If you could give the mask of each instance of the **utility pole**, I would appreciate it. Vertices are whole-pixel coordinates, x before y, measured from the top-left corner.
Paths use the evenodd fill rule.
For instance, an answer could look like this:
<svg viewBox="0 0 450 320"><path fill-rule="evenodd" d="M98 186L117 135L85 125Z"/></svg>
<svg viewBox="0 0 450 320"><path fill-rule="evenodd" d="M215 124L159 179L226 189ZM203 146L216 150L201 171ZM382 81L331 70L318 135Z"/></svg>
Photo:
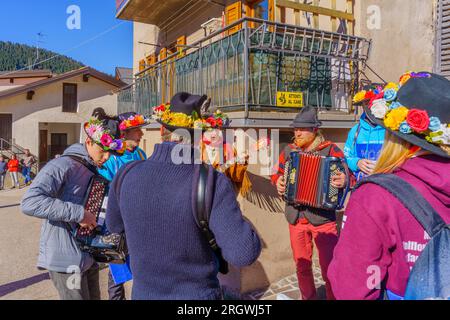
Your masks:
<svg viewBox="0 0 450 320"><path fill-rule="evenodd" d="M38 63L40 58L39 52L40 46L41 43L45 43L42 40L43 37L46 36L46 35L41 32L39 32L37 33L36 42L36 56L34 64ZM30 66L30 69L33 69L33 66Z"/></svg>

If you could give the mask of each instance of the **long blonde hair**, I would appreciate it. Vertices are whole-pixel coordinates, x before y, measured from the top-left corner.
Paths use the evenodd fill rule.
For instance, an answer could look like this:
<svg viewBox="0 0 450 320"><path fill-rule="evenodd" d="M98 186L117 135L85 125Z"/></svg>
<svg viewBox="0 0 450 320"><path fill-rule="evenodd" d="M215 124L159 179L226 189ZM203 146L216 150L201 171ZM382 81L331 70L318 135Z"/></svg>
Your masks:
<svg viewBox="0 0 450 320"><path fill-rule="evenodd" d="M403 164L409 159L415 155L420 151L420 148L411 144L405 140L401 139L388 131L386 131L386 135L384 145L379 158L374 169L374 174L379 173L390 173Z"/></svg>

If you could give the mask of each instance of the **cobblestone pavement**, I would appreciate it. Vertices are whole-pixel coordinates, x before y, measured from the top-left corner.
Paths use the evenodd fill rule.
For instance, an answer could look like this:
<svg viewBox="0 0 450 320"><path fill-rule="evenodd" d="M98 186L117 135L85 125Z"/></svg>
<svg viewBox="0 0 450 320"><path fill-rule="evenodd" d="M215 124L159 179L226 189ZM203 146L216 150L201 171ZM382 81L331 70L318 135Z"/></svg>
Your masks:
<svg viewBox="0 0 450 320"><path fill-rule="evenodd" d="M298 285L297 276L295 273L274 283L270 285L269 289L264 290L260 290L246 294L243 298L247 300L301 300L301 296ZM316 252L314 252L313 261L313 274L314 272L315 283L319 299L325 299L325 284L322 278L321 271L319 266L318 259Z"/></svg>

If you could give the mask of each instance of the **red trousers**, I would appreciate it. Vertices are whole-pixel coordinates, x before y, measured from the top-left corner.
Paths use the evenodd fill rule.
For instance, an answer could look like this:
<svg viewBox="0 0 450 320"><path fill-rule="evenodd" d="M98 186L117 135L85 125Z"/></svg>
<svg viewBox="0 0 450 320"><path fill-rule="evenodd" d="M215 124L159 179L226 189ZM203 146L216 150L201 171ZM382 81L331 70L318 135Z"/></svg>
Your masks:
<svg viewBox="0 0 450 320"><path fill-rule="evenodd" d="M311 300L318 299L314 282L314 277L312 267L313 245L313 239L317 248L322 276L326 285L326 295L328 300L335 300L327 275L328 267L333 257L333 252L338 240L337 226L335 222L329 223L316 227L311 224L302 221L294 225L289 225L291 245L296 266L297 272L297 276L300 290L303 300Z"/></svg>

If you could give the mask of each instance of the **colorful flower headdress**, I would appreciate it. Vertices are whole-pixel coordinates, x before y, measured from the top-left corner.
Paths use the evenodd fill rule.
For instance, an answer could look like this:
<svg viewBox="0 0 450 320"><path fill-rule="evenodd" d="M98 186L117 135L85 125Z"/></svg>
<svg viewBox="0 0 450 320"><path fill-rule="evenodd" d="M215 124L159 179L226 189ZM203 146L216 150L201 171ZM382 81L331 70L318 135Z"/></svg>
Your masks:
<svg viewBox="0 0 450 320"><path fill-rule="evenodd" d="M139 114L134 114L136 115L132 115L125 120L124 120L120 123L119 128L122 131L149 124L150 123L150 119L144 116Z"/></svg>
<svg viewBox="0 0 450 320"><path fill-rule="evenodd" d="M430 143L437 145L446 146L450 145L450 128L449 124L442 123L439 118L428 115L427 111L418 109L410 109L406 106L401 105L397 98L397 94L400 88L408 82L412 78L428 78L432 76L428 73L422 73L408 72L400 78L399 84L392 83L388 83L384 88L380 86L373 90L361 91L356 94L353 100L354 103L359 103L364 101L368 101L368 107L375 118L382 120L387 128L393 131L398 131L404 134L418 134L423 136Z"/></svg>
<svg viewBox="0 0 450 320"><path fill-rule="evenodd" d="M199 115L195 110L189 115L183 113L179 113L170 111L170 104L168 103L153 108L153 119L175 127L181 127L199 129L207 130L210 129L219 129L223 127L227 127L229 125L230 121L227 115L218 110L215 113L206 115Z"/></svg>
<svg viewBox="0 0 450 320"><path fill-rule="evenodd" d="M84 128L86 133L93 141L99 145L106 151L114 151L120 154L124 153L126 147L124 141L121 139L116 139L110 132L106 127L105 129L103 122L95 118L91 118L89 121L84 124Z"/></svg>

